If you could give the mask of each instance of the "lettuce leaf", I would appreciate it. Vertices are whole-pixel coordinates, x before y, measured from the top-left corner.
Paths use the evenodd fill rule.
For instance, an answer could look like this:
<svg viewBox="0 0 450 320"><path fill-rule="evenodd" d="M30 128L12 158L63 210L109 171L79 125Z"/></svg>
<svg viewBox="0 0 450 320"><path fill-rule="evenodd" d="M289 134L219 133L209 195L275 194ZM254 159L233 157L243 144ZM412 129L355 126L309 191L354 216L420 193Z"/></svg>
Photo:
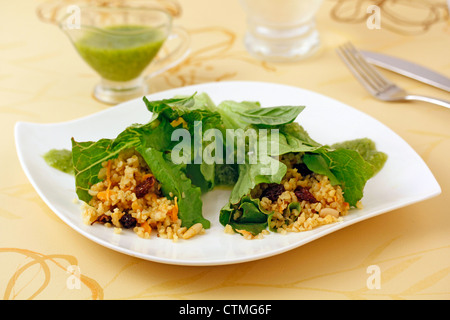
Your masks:
<svg viewBox="0 0 450 320"><path fill-rule="evenodd" d="M303 110L304 106L285 106L262 108L259 102L246 101L240 102L227 100L216 105L206 93L195 94L188 96L181 96L153 101L143 98L144 103L153 116L149 123L133 125L127 128L114 139L102 139L98 141L78 142L72 139L72 157L74 165L77 193L81 200L88 202L91 198L88 192L91 185L99 182L98 173L103 162L117 157L120 152L132 148L141 154L161 184L164 196L177 196L180 217L186 227L198 222L202 223L206 229L210 222L202 217L201 194L209 191L218 185L233 185L229 201L221 210L219 220L223 225L229 224L236 230L247 230L255 235L268 227L272 214L261 209L259 199L252 199L250 193L260 183L280 183L287 171L286 166L278 160L279 156L289 153L300 153L304 163L312 172L328 176L332 185L342 185L345 200L353 207L361 199L366 182L382 168L387 158L385 154L376 150L375 144L369 139L358 139L328 146L320 144L311 138L304 128L294 121ZM191 161L186 164L174 164L170 157L179 141L172 141L172 135L176 129L186 129L191 137L199 136L203 138L210 129L219 130L223 137L227 137L226 129L240 129L239 144L230 146L222 140L201 141L201 147L190 142L187 156ZM216 154L221 148L224 156L219 163L198 162L198 157L203 155L214 142ZM257 132L258 148L252 149L249 136L244 135L250 130ZM237 164L238 148L244 148L244 163ZM261 144L268 147L265 153L260 148ZM291 205L287 210L294 210L296 205ZM235 161L228 165L230 159Z"/></svg>
<svg viewBox="0 0 450 320"><path fill-rule="evenodd" d="M243 196L247 196L254 187L261 183L280 183L287 171L287 166L272 157L266 157L265 161L261 159L255 164L251 164L247 163L239 165L239 177L231 192L230 199L230 204L238 204Z"/></svg>
<svg viewBox="0 0 450 320"><path fill-rule="evenodd" d="M226 130L220 114L217 110L217 108L208 95L204 93L198 94L193 95L177 97L169 99L150 101L145 97L143 99L149 111L158 115L154 119L164 123L171 124L175 121L180 123L175 126L175 129L182 128L188 131L191 138L199 137L203 138L208 130L217 128L223 137ZM212 142L200 140L202 146L196 146L193 140L190 141L191 149L189 163L186 164L186 173L193 183L201 188L202 192L206 192L211 190L217 185L216 174L216 163L210 163L201 160L205 149L210 143L214 143L217 149L224 149L223 141L212 141ZM172 147L178 143L176 141Z"/></svg>
<svg viewBox="0 0 450 320"><path fill-rule="evenodd" d="M149 101L144 95L143 99L149 111L154 113L154 119L157 119L163 122L171 123L182 118L187 127L186 129L192 134L194 134L195 124L196 121L201 121L203 133L209 129L216 128L220 130L224 130L224 128L221 117L219 112L214 111L214 107L209 100L207 105L204 105L206 99L205 95L200 95L200 98L196 98L195 93L193 96L159 100Z"/></svg>
<svg viewBox="0 0 450 320"><path fill-rule="evenodd" d="M292 123L305 107L303 106L281 106L262 108L259 102L244 101L240 102L226 100L221 103L217 106L218 113L220 113L226 127L230 129L243 129L250 125L258 127L272 127Z"/></svg>
<svg viewBox="0 0 450 320"><path fill-rule="evenodd" d="M260 108L262 106L257 102L246 101L238 102L230 100L224 100L217 106L217 110L220 114L224 124L227 129L242 129L246 127L248 123L242 120L238 115L240 113L249 110Z"/></svg>
<svg viewBox="0 0 450 320"><path fill-rule="evenodd" d="M366 183L374 174L373 168L368 162L367 163L357 151L345 149L331 150L333 151L323 150L319 153L314 154L306 153L303 157L303 161L310 170L319 174L327 175L333 185L337 184L341 186L344 192L344 198L352 207L356 206L357 202L363 198L363 191Z"/></svg>
<svg viewBox="0 0 450 320"><path fill-rule="evenodd" d="M260 207L260 199L253 199L248 196L244 196L239 205L231 205L230 203L221 209L219 220L222 225L230 225L235 231L240 230L244 230L256 235L268 227L268 221L270 212L267 212Z"/></svg>
<svg viewBox="0 0 450 320"><path fill-rule="evenodd" d="M191 181L185 174L184 165L176 165L171 161L169 156L159 151L152 148L146 148L141 146L136 149L144 159L149 166L156 179L160 182L163 195L171 199L177 196L177 202L179 209L179 217L182 222L182 226L189 228L191 226L197 223L201 223L205 229L210 227L210 222L202 217L202 210L201 191L199 187L193 185Z"/></svg>
<svg viewBox="0 0 450 320"><path fill-rule="evenodd" d="M241 121L245 122L245 123L259 127L272 127L292 123L297 117L300 113L306 107L302 106L276 106L278 107L257 108L235 112L240 116Z"/></svg>
<svg viewBox="0 0 450 320"><path fill-rule="evenodd" d="M270 132L266 135L257 137L259 141L268 144L268 157L274 161L279 161L272 157L290 153L301 153L303 162L312 172L328 176L332 185L340 185L344 191L344 198L353 208L363 196L363 191L367 182L384 164L386 157L384 153L377 151L374 144L368 139L362 139L334 145L333 147L321 145L311 138L305 130L297 123L289 123L279 126L273 126L278 132ZM229 203L222 208L219 221L224 225L229 224L235 229L243 229L255 234L263 228L262 222L251 219L234 219L235 216L242 217L242 210L243 206L251 213L251 217L260 217L265 213L269 222L273 214L264 212L259 206L247 204L251 191L260 183L280 183L286 172L286 166L280 162L279 170L270 174L262 173L267 171L267 160L264 166L260 161L256 164L239 164L239 178L231 194ZM295 204L291 204L286 210L291 210L295 208ZM254 203L260 200L250 198L250 202Z"/></svg>
<svg viewBox="0 0 450 320"><path fill-rule="evenodd" d="M335 149L344 149L357 151L363 158L367 162L372 166L374 175L378 173L384 165L387 160L387 155L382 152L377 150L375 142L368 138L361 138L342 142L333 144L331 147Z"/></svg>
<svg viewBox="0 0 450 320"><path fill-rule="evenodd" d="M138 146L140 142L138 131L133 128L131 129L127 129L123 132L115 139L104 139L94 142L90 141L84 142L78 142L73 138L71 139L72 143L72 158L73 162L76 188L76 192L80 200L88 203L92 198L88 191L92 185L100 182L98 175L103 162L118 157L120 152Z"/></svg>
<svg viewBox="0 0 450 320"><path fill-rule="evenodd" d="M91 186L100 181L98 174L104 161L116 158L120 152L130 149L134 149L142 155L157 179L161 183L164 195L168 196L172 194L177 197L180 217L184 226L188 227L194 223L201 222L205 228L209 228L209 221L202 217L201 189L186 176L186 165L175 165L167 158L178 141L171 141L172 133L177 129L186 124L189 131L193 133L195 129L195 121L200 121L204 131L210 128L215 128L222 125L219 113L201 109L197 100L197 108L194 96L188 97L149 101L144 96L144 101L150 111L154 113L152 120L146 124L136 124L127 128L114 139L102 139L95 141L78 142L72 137L72 158L74 167L76 190L79 199L88 203L92 198L88 192ZM214 167L204 166L201 178L206 181L210 182L209 188L213 187L215 180ZM172 125L172 121L179 120L180 116L184 120L178 125ZM168 154L163 157L163 152Z"/></svg>

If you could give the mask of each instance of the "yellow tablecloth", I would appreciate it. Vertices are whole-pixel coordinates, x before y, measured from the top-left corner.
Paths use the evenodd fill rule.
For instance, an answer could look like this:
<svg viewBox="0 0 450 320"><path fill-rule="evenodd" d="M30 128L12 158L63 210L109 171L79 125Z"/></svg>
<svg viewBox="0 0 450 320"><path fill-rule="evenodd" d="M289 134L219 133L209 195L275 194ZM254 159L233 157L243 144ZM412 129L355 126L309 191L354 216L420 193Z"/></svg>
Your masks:
<svg viewBox="0 0 450 320"><path fill-rule="evenodd" d="M19 2L4 0L0 6L0 132L2 158L0 172L0 296L5 299L450 299L450 294L450 128L450 110L425 103L385 103L375 100L359 85L336 55L335 47L350 40L358 47L404 57L450 75L450 23L445 0L379 1L381 12L381 29L369 29L366 24L366 9L372 1L325 0L316 18L323 42L320 52L309 60L288 64L265 63L252 58L244 49L245 15L238 1L206 0L179 0L183 12L175 21L189 30L192 37L192 55L181 66L151 80L153 92L198 83L229 80L260 80L292 85L315 91L341 101L378 119L404 138L422 157L436 177L442 188L440 196L356 224L286 253L262 260L234 265L211 267L190 267L167 265L137 259L100 246L74 231L64 223L45 205L27 179L16 156L13 128L17 121L49 123L73 119L111 108L92 99L91 91L98 78L77 55L65 35L54 26L39 21L35 10L40 1L24 0ZM389 77L410 91L448 99L449 93L388 72ZM381 288L374 289L367 285L368 269L372 265L379 266L381 273ZM80 272L81 288L70 287L72 265Z"/></svg>

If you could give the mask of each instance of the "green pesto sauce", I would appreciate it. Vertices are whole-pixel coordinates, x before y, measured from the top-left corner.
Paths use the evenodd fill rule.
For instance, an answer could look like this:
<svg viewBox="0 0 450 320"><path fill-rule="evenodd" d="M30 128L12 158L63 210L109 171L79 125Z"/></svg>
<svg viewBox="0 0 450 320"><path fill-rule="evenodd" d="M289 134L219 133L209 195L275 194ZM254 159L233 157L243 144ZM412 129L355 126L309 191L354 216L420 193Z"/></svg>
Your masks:
<svg viewBox="0 0 450 320"><path fill-rule="evenodd" d="M46 161L48 165L53 167L54 168L66 173L73 174L73 169L72 152L69 150L63 149L57 150L59 149L53 149L44 154L43 157L45 161Z"/></svg>
<svg viewBox="0 0 450 320"><path fill-rule="evenodd" d="M97 32L91 31L74 43L79 53L87 63L105 79L113 81L128 81L137 78L153 59L160 49L166 38L165 34L161 30L149 27L134 25L129 25L125 26L117 26L104 28L104 32Z"/></svg>

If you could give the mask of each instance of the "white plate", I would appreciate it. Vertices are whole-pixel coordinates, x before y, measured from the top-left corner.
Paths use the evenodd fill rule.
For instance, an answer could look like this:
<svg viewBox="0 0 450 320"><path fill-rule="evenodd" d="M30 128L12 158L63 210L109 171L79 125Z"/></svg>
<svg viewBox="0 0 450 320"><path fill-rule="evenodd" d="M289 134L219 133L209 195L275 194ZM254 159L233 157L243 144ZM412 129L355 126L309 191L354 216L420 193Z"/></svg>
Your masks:
<svg viewBox="0 0 450 320"><path fill-rule="evenodd" d="M119 235L101 225L86 226L82 223L80 204L73 203L76 196L73 177L47 166L41 155L53 148L71 148L71 136L78 141L96 140L102 138L113 138L131 123L147 123L151 116L141 99L133 100L81 119L55 124L16 123L15 131L17 152L24 171L38 193L48 206L68 225L86 237L106 247L135 257L163 263L183 265L223 265L260 259L285 252L355 223L378 215L440 194L440 187L427 166L412 148L396 134L384 125L371 117L344 104L319 94L299 88L276 84L255 82L219 82L191 86L165 91L147 96L151 100L170 98L178 94L189 95L195 92L207 92L216 104L224 100L243 100L260 101L263 107L282 105L305 105L306 107L297 120L310 134L312 138L321 143L326 144L357 138L368 137L375 141L378 149L388 154L389 158L383 170L367 183L362 201L364 206L362 210L352 209L342 222L324 226L309 231L284 235L271 233L263 239L248 241L238 234L226 234L218 220L220 208L228 202L229 190L214 190L203 197L204 206L203 216L211 221L211 228L203 235L175 243L170 240L157 238L141 239L133 231L127 230Z"/></svg>

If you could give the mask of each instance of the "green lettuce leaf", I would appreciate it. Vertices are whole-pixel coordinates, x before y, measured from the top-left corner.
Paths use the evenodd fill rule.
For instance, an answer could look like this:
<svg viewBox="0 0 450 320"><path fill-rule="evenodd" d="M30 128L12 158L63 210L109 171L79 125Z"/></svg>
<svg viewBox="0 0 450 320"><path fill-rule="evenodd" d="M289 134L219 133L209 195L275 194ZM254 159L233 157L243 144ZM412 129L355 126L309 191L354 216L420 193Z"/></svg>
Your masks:
<svg viewBox="0 0 450 320"><path fill-rule="evenodd" d="M201 223L205 229L210 227L210 222L202 217L202 210L201 191L199 187L193 185L191 181L185 174L184 165L176 165L171 161L169 156L159 151L152 148L146 148L141 146L136 149L145 160L156 179L160 182L163 195L171 199L177 196L177 202L179 209L178 215L182 222L182 226L189 228L192 224Z"/></svg>
<svg viewBox="0 0 450 320"><path fill-rule="evenodd" d="M267 146L267 153L271 156L278 156L289 153L315 152L324 147L319 144L312 141L304 129L297 123L294 123L285 125L268 130L263 136L260 132L258 136L259 143Z"/></svg>
<svg viewBox="0 0 450 320"><path fill-rule="evenodd" d="M367 182L383 164L384 154L377 151L374 145L368 140L353 141L344 145L335 145L331 147L322 145L313 140L303 128L298 123L290 123L279 126L274 126L279 132L267 131L267 135L258 135L258 141L268 145L268 158L277 161L273 156L279 156L288 153L299 153L303 155L302 160L310 171L328 176L332 185L340 185L344 191L344 198L353 208L362 197L364 188ZM242 207L244 199L250 196L251 190L261 183L280 183L286 172L286 166L280 162L278 171L267 174L267 163L264 165L260 162L254 164L239 164L239 178L231 193L230 202L222 209L219 221L223 224L230 224L234 229L238 228L253 232L262 228L261 222L249 220L239 221L233 218ZM245 207L251 208L252 216L257 216L257 211L264 213L258 206L245 204ZM289 210L295 208L293 203ZM272 216L269 212L269 222Z"/></svg>
<svg viewBox="0 0 450 320"><path fill-rule="evenodd" d="M97 141L77 142L72 137L72 157L74 168L76 192L80 200L88 202L92 199L88 191L92 185L100 181L98 174L104 161L116 158L120 152L130 149L135 149L141 154L158 180L162 179L161 184L166 196L171 192L179 199L179 215L186 227L194 223L201 222L205 228L209 227L209 221L203 219L201 212L201 189L194 184L197 183L203 187L202 183L208 184L205 190L210 190L214 185L216 177L214 170L214 165L200 164L201 174L195 181L191 181L186 175L186 165L174 165L166 157L162 158L158 156L156 152L170 152L177 143L171 139L174 131L185 125L192 135L197 128L195 121L199 121L203 127L200 134L211 128L223 128L219 113L200 108L209 102L209 109L214 107L205 95L199 95L200 100L195 100L194 96L153 101L148 101L144 96L144 101L150 111L154 113L152 121L144 125L136 124L127 128L114 139L101 139ZM181 117L185 121L176 126L172 126L172 121L177 120Z"/></svg>
<svg viewBox="0 0 450 320"><path fill-rule="evenodd" d="M243 129L250 125L258 127L273 127L291 123L296 119L299 114L306 107L302 106L281 106L262 108L258 102L245 101L241 102L231 101L228 100L221 103L216 108L221 115L225 126L230 129Z"/></svg>
<svg viewBox="0 0 450 320"><path fill-rule="evenodd" d="M195 137L203 138L209 130L219 130L221 136L224 136L225 128L220 113L216 111L216 107L210 98L206 93L202 93L184 97L186 96L177 97L170 99L151 101L144 97L144 102L149 110L157 115L154 119L167 126L171 125L175 121L184 120L173 129L186 129L191 139L189 143L191 150L186 169L187 174L192 180L193 184L199 186L203 193L213 189L216 184L215 173L216 164L202 160L205 149L214 143L216 149L224 149L223 141L215 141L207 141L199 140L202 146L197 146L194 141ZM159 150L171 150L177 145L178 141L174 141L170 146L172 148L156 148ZM173 130L168 131L173 133Z"/></svg>
<svg viewBox="0 0 450 320"><path fill-rule="evenodd" d="M322 145L311 138L304 128L294 121L305 107L299 106L285 106L262 108L259 102L244 101L240 102L227 100L216 105L206 93L188 95L153 101L143 98L145 104L149 111L153 113L152 121L143 125L134 125L127 128L114 139L104 139L94 142L77 142L72 138L72 154L78 197L87 203L91 198L88 192L91 185L99 181L98 175L102 163L117 156L122 151L133 148L141 154L161 184L164 195L177 197L180 217L186 227L198 222L209 228L209 222L201 216L201 194L209 191L218 185L234 185L228 202L221 210L219 220L223 225L229 224L236 230L247 230L255 235L266 228L272 214L261 209L259 199L250 198L251 191L260 183L280 183L286 173L287 167L277 159L280 155L291 153L302 154L305 165L313 172L328 176L332 184L342 186L345 200L353 207L361 199L366 182L382 168L387 158L385 154L376 150L375 145L370 139L358 139L328 146ZM210 129L219 130L223 137L227 137L226 129L240 129L236 137L239 142L230 146L220 139L201 141L200 149L190 141L189 150L185 150L190 163L178 165L169 160L179 142L171 139L176 129L185 129L191 137L199 136L203 138ZM204 161L198 161L207 151L211 154L222 151L223 157L219 163L208 163ZM256 131L257 147L251 145L252 138L246 135L251 129ZM243 154L245 162L236 164L238 159ZM294 210L296 205L292 205L286 210ZM266 146L266 152L259 147ZM238 154L243 147L244 153Z"/></svg>
<svg viewBox="0 0 450 320"><path fill-rule="evenodd" d="M215 173L215 185L220 186L218 185L225 186L232 186L237 182L239 175L239 166L236 164L217 164L216 163L214 175Z"/></svg>
<svg viewBox="0 0 450 320"><path fill-rule="evenodd" d="M317 154L304 153L303 160L307 167L312 171L321 174L325 174L330 178L330 182L335 185L340 184L344 192L344 200L354 207L358 201L362 199L364 187L367 182L374 174L373 168L368 162L367 163L357 151L345 149L338 149L331 151L323 151Z"/></svg>
<svg viewBox="0 0 450 320"><path fill-rule="evenodd" d="M222 225L230 225L235 231L240 230L244 230L256 235L267 228L268 222L270 212L267 212L260 207L260 199L253 199L249 196L244 196L241 200L240 204L233 206L229 204L222 208L220 213L219 220Z"/></svg>
<svg viewBox="0 0 450 320"><path fill-rule="evenodd" d="M367 162L372 166L374 175L378 173L382 168L387 160L387 155L383 152L377 150L376 146L374 141L368 138L361 138L342 142L334 144L331 147L335 149L344 149L357 151L363 158Z"/></svg>
<svg viewBox="0 0 450 320"><path fill-rule="evenodd" d="M244 121L237 115L243 112L261 107L258 102L254 102L248 101L238 102L230 100L224 100L217 106L217 110L220 114L224 124L227 129L243 129L248 126L248 123Z"/></svg>
<svg viewBox="0 0 450 320"><path fill-rule="evenodd" d="M322 145L311 138L307 131L299 124L295 122L293 123L287 124L280 127L279 130L286 136L288 141L295 140L296 140L303 145L305 145L313 147L321 147Z"/></svg>
<svg viewBox="0 0 450 320"><path fill-rule="evenodd" d="M76 188L76 192L80 200L85 201L86 203L90 201L92 197L88 192L91 186L99 182L98 173L102 167L102 163L111 159L117 158L120 152L129 149L136 147L140 144L140 139L134 126L132 129L128 129L123 132L115 139L101 139L95 142L90 141L86 142L78 142L72 137L72 158L73 162Z"/></svg>
<svg viewBox="0 0 450 320"><path fill-rule="evenodd" d="M291 123L295 120L300 113L306 107L302 106L276 106L278 107L257 108L246 110L236 112L240 117L242 121L248 124L253 125L260 127L271 127L283 125Z"/></svg>
<svg viewBox="0 0 450 320"><path fill-rule="evenodd" d="M230 204L236 204L240 202L241 198L249 194L252 189L261 183L280 183L287 171L287 166L276 159L269 157L265 157L265 160L261 159L255 164L244 163L239 165L239 177L231 192L230 199Z"/></svg>

